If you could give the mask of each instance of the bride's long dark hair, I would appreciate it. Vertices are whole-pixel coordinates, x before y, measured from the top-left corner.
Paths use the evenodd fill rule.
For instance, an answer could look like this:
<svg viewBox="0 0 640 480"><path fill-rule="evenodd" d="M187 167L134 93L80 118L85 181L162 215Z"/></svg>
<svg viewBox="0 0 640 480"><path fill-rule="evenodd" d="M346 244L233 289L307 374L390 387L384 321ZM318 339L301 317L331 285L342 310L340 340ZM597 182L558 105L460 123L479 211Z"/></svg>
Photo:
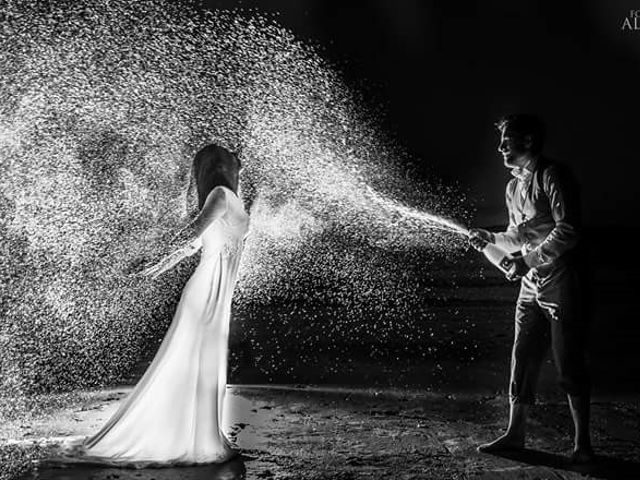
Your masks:
<svg viewBox="0 0 640 480"><path fill-rule="evenodd" d="M202 208L209 193L217 186L225 186L238 194L239 171L242 166L238 155L216 144L211 144L204 147L196 153L192 164L189 187L187 193L187 208L194 203L192 199L197 195L198 210L190 213L194 215ZM251 181L243 175L243 188L242 195L246 210L250 210L255 194L255 190Z"/></svg>
<svg viewBox="0 0 640 480"><path fill-rule="evenodd" d="M199 150L195 156L192 164L189 187L187 195L187 202L197 193L197 201L199 211L203 206L205 201L209 193L217 186L224 186L237 193L238 181L238 173L241 165L237 156L226 149L218 145L210 144Z"/></svg>

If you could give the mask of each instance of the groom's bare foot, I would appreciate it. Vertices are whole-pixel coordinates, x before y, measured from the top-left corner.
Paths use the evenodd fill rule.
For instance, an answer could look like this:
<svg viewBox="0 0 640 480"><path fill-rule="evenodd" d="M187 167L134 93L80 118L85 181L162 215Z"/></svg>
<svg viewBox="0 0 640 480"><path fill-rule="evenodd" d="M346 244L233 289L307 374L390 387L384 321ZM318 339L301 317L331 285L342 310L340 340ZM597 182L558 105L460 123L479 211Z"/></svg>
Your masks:
<svg viewBox="0 0 640 480"><path fill-rule="evenodd" d="M596 457L591 447L587 446L588 447L576 447L573 452L570 458L570 463L574 465L582 465L592 463L595 461Z"/></svg>
<svg viewBox="0 0 640 480"><path fill-rule="evenodd" d="M524 435L521 435L507 432L507 433L490 443L480 445L477 447L477 451L483 453L487 453L510 450L519 450L524 448Z"/></svg>

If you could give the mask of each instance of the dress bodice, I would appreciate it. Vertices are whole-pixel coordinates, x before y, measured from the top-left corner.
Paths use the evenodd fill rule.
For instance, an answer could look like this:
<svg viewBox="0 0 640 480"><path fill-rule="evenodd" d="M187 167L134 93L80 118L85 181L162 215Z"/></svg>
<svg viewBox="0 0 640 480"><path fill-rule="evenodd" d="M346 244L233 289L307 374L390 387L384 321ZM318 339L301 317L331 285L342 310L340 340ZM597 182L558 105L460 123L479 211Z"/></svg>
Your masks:
<svg viewBox="0 0 640 480"><path fill-rule="evenodd" d="M201 237L202 243L202 259L219 254L225 256L239 255L242 251L243 243L247 235L249 227L249 215L245 212L243 203L237 195L231 190L225 187L216 187L224 189L227 208L224 214L210 225L203 233Z"/></svg>

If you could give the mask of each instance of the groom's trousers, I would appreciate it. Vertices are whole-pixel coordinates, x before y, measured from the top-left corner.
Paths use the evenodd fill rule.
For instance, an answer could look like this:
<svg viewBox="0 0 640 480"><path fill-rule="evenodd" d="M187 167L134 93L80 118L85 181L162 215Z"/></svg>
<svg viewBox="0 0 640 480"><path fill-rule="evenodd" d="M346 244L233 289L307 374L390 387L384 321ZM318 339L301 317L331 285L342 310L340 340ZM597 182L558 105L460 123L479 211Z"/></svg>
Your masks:
<svg viewBox="0 0 640 480"><path fill-rule="evenodd" d="M590 381L585 361L585 352L588 323L578 277L576 271L565 265L561 265L547 275L539 277L533 268L522 280L515 315L515 335L511 363L511 376L509 390L511 403L533 404L535 400L535 391L541 366L550 345L558 374L559 384L567 394L574 396L588 396L590 392Z"/></svg>

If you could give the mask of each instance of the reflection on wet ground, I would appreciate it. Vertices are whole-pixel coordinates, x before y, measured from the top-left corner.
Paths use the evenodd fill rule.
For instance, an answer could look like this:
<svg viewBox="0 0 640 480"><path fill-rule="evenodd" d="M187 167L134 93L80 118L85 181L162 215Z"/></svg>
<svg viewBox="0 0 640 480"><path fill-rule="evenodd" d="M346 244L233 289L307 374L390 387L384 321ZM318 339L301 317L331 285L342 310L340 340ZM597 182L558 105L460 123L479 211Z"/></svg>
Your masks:
<svg viewBox="0 0 640 480"><path fill-rule="evenodd" d="M142 469L108 468L97 466L75 466L70 468L48 467L39 468L24 479L43 480L140 480L148 479L163 480L238 480L246 478L246 470L243 457L239 456L221 465L209 465L193 467L167 468Z"/></svg>
<svg viewBox="0 0 640 480"><path fill-rule="evenodd" d="M529 449L524 450L496 453L495 456L531 466L528 469L538 471L547 469L550 473L554 471L565 471L567 475L571 472L599 479L640 479L640 461L629 461L607 456L599 456L595 462L582 465L575 465L568 462L566 457L557 454ZM479 480L507 479L513 478L514 467L509 468L495 469L479 477ZM529 467L520 465L518 469L525 470Z"/></svg>
<svg viewBox="0 0 640 480"><path fill-rule="evenodd" d="M98 480L143 480L267 479L286 478L299 480L336 479L377 479L390 478L443 480L456 479L581 479L584 473L600 479L640 478L640 406L638 402L606 401L592 403L593 442L600 459L595 465L576 467L568 465L568 456L571 452L571 421L566 403L560 396L542 396L532 413L526 450L517 454L496 456L477 453L476 447L502 433L506 424L508 405L504 395L482 395L475 393L449 393L396 389L247 385L229 387L225 430L242 452L242 457L228 464L199 467L136 470L78 467L67 469L41 469L24 479L37 480L93 479ZM113 412L122 397L109 393L96 394L96 403L83 418L76 412L68 412L66 425L76 432L91 430ZM58 418L56 427L65 426Z"/></svg>

